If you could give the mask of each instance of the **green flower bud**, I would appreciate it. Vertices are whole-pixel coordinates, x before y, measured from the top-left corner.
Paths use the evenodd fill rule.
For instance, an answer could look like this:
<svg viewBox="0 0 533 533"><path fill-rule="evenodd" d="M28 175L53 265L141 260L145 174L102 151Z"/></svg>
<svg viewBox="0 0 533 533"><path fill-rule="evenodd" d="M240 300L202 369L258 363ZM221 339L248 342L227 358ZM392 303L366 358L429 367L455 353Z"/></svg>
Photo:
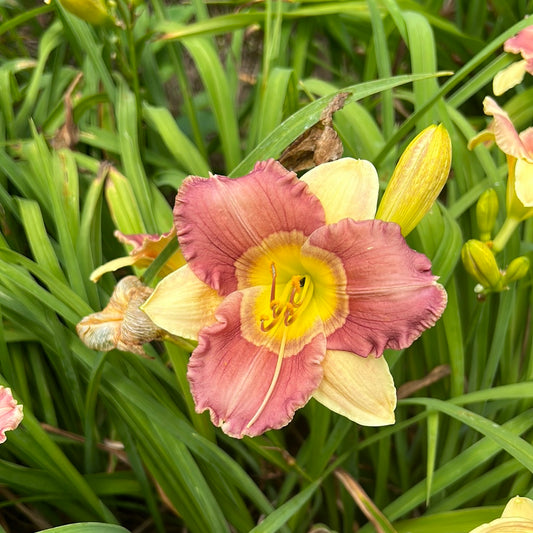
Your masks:
<svg viewBox="0 0 533 533"><path fill-rule="evenodd" d="M478 291L476 288L476 292L501 291L504 286L502 282L502 275L499 269L495 258L492 252L486 244L478 240L469 240L464 244L461 252L461 256L464 266L467 271L483 288Z"/></svg>
<svg viewBox="0 0 533 533"><path fill-rule="evenodd" d="M503 275L503 281L505 285L507 285L513 282L517 281L525 276L529 270L530 262L528 258L524 256L522 256L514 259L509 265L507 269Z"/></svg>
<svg viewBox="0 0 533 533"><path fill-rule="evenodd" d="M496 191L492 187L483 192L478 201L476 207L476 213L477 223L480 234L480 241L489 241L491 238L491 234L495 224L499 209L498 198Z"/></svg>
<svg viewBox="0 0 533 533"><path fill-rule="evenodd" d="M111 20L111 16L104 0L59 0L60 4L69 12L87 22L94 25L99 25Z"/></svg>

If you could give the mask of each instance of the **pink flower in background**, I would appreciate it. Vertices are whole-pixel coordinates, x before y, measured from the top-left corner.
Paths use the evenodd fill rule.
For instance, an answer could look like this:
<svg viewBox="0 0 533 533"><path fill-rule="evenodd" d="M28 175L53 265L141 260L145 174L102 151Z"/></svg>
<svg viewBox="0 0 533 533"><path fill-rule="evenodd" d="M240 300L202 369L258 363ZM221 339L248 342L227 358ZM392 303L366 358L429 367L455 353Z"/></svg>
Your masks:
<svg viewBox="0 0 533 533"><path fill-rule="evenodd" d="M178 192L174 213L178 237L187 265L162 280L142 308L153 321L174 335L199 339L189 363L188 377L198 413L209 409L213 423L233 437L252 436L286 425L311 396L333 410L363 425L393 424L396 396L393 381L382 353L387 348L404 349L441 316L446 304L446 294L430 271L430 260L408 247L397 224L374 219L378 193L378 179L374 167L367 161L343 159L314 168L300 180L274 160L257 163L253 171L240 179L188 177Z"/></svg>
<svg viewBox="0 0 533 533"><path fill-rule="evenodd" d="M22 405L17 404L16 400L13 397L10 388L0 386L0 444L6 441L5 431L8 431L16 429L22 420L23 416L23 409Z"/></svg>
<svg viewBox="0 0 533 533"><path fill-rule="evenodd" d="M522 82L525 73L533 74L533 26L529 26L504 43L504 51L515 54L521 54L522 59L513 63L509 66L501 71L494 77L493 84L493 92L497 97L518 84Z"/></svg>
<svg viewBox="0 0 533 533"><path fill-rule="evenodd" d="M472 148L483 142L495 142L499 149L507 155L509 177L507 191L507 211L510 216L519 220L533 216L533 127L528 128L522 132L518 133L509 115L490 97L485 97L483 104L485 114L492 116L493 120L488 128L471 139L468 146Z"/></svg>

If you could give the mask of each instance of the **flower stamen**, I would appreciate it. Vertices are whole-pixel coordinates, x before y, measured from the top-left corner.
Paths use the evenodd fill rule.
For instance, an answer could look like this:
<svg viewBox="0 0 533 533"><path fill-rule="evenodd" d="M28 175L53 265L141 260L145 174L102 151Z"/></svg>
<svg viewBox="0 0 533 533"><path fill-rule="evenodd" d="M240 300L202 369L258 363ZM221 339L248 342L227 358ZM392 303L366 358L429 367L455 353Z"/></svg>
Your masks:
<svg viewBox="0 0 533 533"><path fill-rule="evenodd" d="M282 295L280 299L275 299L276 291L277 272L274 262L271 264L272 282L270 294L270 302L269 306L272 314L271 318L267 313L260 316L260 328L264 333L271 330L280 323L283 316L283 324L287 327L294 322L301 307L306 307L310 300L313 291L309 289L312 284L305 275L293 275L284 288Z"/></svg>

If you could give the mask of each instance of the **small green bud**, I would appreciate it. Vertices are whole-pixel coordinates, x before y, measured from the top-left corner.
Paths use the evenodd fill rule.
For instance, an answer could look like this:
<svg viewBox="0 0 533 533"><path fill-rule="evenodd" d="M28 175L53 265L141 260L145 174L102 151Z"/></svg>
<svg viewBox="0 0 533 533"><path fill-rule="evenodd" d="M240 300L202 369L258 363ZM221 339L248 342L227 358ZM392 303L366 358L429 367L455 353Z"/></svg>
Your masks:
<svg viewBox="0 0 533 533"><path fill-rule="evenodd" d="M461 252L461 256L464 266L467 271L483 288L475 292L501 291L504 286L502 282L502 275L499 269L495 258L489 247L481 241L472 239L468 241L464 244Z"/></svg>
<svg viewBox="0 0 533 533"><path fill-rule="evenodd" d="M528 258L524 256L522 256L514 259L509 265L507 269L503 275L503 281L505 285L507 285L513 282L517 281L525 276L529 270L530 262Z"/></svg>
<svg viewBox="0 0 533 533"><path fill-rule="evenodd" d="M496 191L491 188L484 191L478 200L476 207L476 213L477 223L480 234L480 240L484 242L491 240L491 234L495 224L499 208L498 197Z"/></svg>

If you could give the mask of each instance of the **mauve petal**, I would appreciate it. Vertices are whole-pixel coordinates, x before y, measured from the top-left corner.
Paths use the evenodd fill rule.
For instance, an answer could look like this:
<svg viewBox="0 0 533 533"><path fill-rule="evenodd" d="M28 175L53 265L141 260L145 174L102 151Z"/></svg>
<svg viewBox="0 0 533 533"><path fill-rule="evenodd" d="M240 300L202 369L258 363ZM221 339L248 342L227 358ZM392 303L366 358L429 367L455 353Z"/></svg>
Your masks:
<svg viewBox="0 0 533 533"><path fill-rule="evenodd" d="M509 116L492 98L487 96L483 101L485 114L495 117L489 129L494 133L496 145L506 154L514 157L518 159L523 158L528 159L533 158L533 154L527 151Z"/></svg>
<svg viewBox="0 0 533 533"><path fill-rule="evenodd" d="M0 444L6 441L5 431L13 430L21 423L23 416L23 409L22 405L17 404L16 400L13 397L10 388L0 386Z"/></svg>
<svg viewBox="0 0 533 533"><path fill-rule="evenodd" d="M336 161L321 164L304 174L300 179L308 184L311 192L317 196L323 205L326 215L326 224L334 223L348 217L358 221L375 218L379 188L379 179L375 168L369 161L350 158L343 158Z"/></svg>
<svg viewBox="0 0 533 533"><path fill-rule="evenodd" d="M203 329L200 333L198 346L190 358L187 375L195 402L197 413L209 409L212 422L232 437L256 436L270 429L278 429L289 423L295 411L305 405L322 379L321 362L325 354L325 339L323 334L319 334L299 353L291 357L283 358L277 379L271 395L257 418L250 424L260 409L271 385L278 361L278 354L271 352L266 346L257 346L245 340L241 335L240 308L243 294L239 291L230 294L216 311L217 323Z"/></svg>
<svg viewBox="0 0 533 533"><path fill-rule="evenodd" d="M349 312L344 325L327 337L327 348L353 352L365 357L371 354L381 355L385 348L400 349L407 347L426 329L432 326L441 315L446 305L446 292L436 281L430 270L430 261L422 254L410 249L402 236L399 225L378 220L357 222L346 218L338 223L318 229L307 239L310 244L332 251L342 260L347 278L346 290L349 300Z"/></svg>
<svg viewBox="0 0 533 533"><path fill-rule="evenodd" d="M524 59L527 59L533 57L533 26L528 26L513 37L505 41L504 46L504 51L517 54L520 53Z"/></svg>
<svg viewBox="0 0 533 533"><path fill-rule="evenodd" d="M396 404L396 389L386 361L384 357L361 357L353 353L335 350L327 350L322 366L324 370L324 378L312 396L325 406L359 424L369 426L380 426L393 424L395 420L394 411Z"/></svg>
<svg viewBox="0 0 533 533"><path fill-rule="evenodd" d="M309 235L325 222L325 214L320 202L309 190L306 184L298 180L295 174L288 171L275 160L257 163L253 171L242 178L232 179L221 176L214 176L208 179L192 176L185 180L177 195L174 214L179 240L184 256L197 276L222 295L226 295L237 289L234 263L250 247L261 245L264 239L275 232L297 230Z"/></svg>

